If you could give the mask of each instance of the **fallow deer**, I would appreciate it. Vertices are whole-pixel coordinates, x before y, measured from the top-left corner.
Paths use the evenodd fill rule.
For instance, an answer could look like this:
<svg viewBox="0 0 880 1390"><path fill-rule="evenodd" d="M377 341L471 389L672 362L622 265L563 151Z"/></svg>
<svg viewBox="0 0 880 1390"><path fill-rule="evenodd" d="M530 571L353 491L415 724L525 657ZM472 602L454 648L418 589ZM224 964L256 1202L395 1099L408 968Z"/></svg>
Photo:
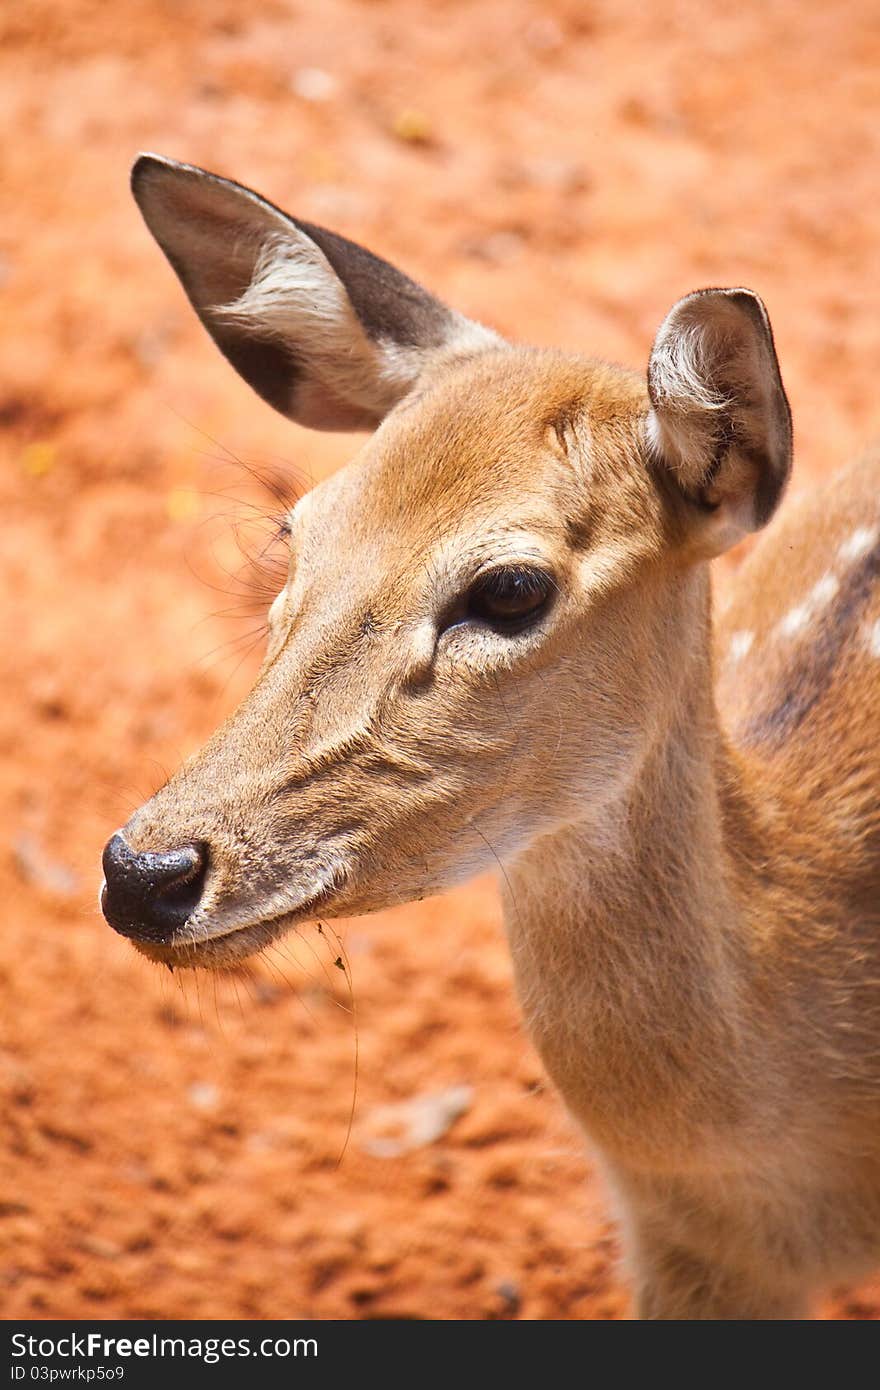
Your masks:
<svg viewBox="0 0 880 1390"><path fill-rule="evenodd" d="M649 1318L800 1318L823 1289L861 1276L880 1261L880 469L870 458L787 512L743 563L713 643L708 562L771 519L790 473L791 419L764 305L748 289L703 289L677 302L659 329L645 376L584 357L514 345L450 310L387 263L336 234L290 217L245 187L187 165L146 154L133 167L133 194L201 320L231 364L272 407L314 429L374 431L352 464L305 495L289 513L290 576L270 609L268 650L254 689L237 711L106 846L103 909L111 925L156 962L217 968L239 960L310 918L364 913L421 897L501 865L505 919L524 1016L547 1071L592 1144L617 1206L639 1314Z"/></svg>

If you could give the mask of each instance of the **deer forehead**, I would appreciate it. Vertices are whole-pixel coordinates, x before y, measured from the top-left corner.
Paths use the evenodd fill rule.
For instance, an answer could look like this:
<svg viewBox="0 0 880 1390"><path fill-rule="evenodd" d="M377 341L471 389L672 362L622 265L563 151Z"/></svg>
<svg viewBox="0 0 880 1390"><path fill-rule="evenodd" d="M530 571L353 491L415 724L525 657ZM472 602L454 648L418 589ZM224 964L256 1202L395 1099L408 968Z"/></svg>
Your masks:
<svg viewBox="0 0 880 1390"><path fill-rule="evenodd" d="M353 463L302 499L293 512L294 529L312 558L342 553L365 570L382 557L411 562L463 555L475 561L539 558L583 535L581 524L596 510L614 508L625 515L635 492L646 492L649 480L634 455L633 441L644 412L644 387L619 370L554 353L507 350L441 369L415 395L390 414Z"/></svg>

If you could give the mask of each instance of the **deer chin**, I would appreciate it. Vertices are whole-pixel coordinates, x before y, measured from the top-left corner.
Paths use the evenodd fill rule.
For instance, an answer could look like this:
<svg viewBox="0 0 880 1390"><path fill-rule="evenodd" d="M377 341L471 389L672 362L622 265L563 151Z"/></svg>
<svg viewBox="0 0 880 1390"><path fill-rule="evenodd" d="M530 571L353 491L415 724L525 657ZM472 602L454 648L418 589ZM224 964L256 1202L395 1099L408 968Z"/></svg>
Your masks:
<svg viewBox="0 0 880 1390"><path fill-rule="evenodd" d="M243 961L258 954L289 931L306 922L314 920L317 915L337 894L331 885L321 889L296 907L272 916L230 925L218 925L212 932L210 919L184 929L177 939L167 942L133 939L132 943L140 953L155 963L162 964L171 969L196 969L221 970L233 968Z"/></svg>

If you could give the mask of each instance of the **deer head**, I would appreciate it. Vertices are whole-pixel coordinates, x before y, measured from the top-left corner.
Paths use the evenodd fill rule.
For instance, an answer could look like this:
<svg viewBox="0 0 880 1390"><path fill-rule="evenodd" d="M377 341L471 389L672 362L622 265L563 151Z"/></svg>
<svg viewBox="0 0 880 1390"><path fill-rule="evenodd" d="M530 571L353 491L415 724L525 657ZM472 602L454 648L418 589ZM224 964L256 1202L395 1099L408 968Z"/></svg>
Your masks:
<svg viewBox="0 0 880 1390"><path fill-rule="evenodd" d="M288 516L291 568L270 612L268 649L254 689L235 713L107 845L102 902L108 921L150 957L172 964L222 965L255 951L304 919L361 913L435 893L511 857L563 824L587 820L599 836L677 700L689 664L688 619L705 608L704 561L769 519L790 469L790 422L767 317L758 297L742 289L699 291L676 304L659 331L646 378L586 358L515 346L450 310L386 262L332 232L290 218L253 192L198 169L147 154L133 168L134 197L205 327L237 371L277 410L314 428L374 430L351 464L301 499Z"/></svg>

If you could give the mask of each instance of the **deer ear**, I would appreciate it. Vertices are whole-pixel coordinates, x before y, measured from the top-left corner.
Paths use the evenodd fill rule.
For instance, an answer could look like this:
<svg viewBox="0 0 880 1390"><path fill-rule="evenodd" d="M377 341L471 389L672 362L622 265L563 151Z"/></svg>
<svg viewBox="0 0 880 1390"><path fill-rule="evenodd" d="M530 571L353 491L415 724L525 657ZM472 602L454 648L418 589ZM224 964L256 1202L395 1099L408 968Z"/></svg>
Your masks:
<svg viewBox="0 0 880 1390"><path fill-rule="evenodd" d="M172 265L200 319L231 364L264 400L290 418L317 429L372 429L413 386L427 366L440 355L474 351L501 342L493 332L458 315L389 264L341 236L290 217L249 189L195 167L144 153L132 169L132 191L149 228Z"/></svg>
<svg viewBox="0 0 880 1390"><path fill-rule="evenodd" d="M693 518L699 548L706 554L718 554L770 520L782 494L791 469L791 415L780 374L769 319L759 296L745 289L715 289L696 292L676 303L658 332L649 362L648 387L651 405L647 435L655 464L667 468L682 493L699 507Z"/></svg>

